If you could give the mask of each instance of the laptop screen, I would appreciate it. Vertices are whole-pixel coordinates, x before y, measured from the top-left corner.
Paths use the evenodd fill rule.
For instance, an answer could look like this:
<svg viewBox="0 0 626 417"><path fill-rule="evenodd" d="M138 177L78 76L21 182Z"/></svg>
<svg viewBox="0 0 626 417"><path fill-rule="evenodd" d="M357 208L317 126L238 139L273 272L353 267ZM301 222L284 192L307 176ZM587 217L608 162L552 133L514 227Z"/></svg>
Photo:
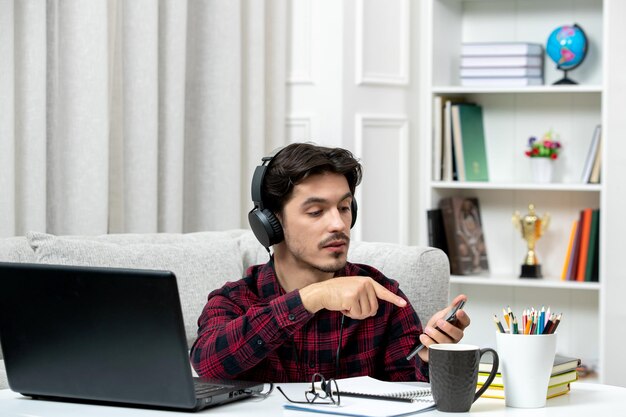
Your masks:
<svg viewBox="0 0 626 417"><path fill-rule="evenodd" d="M172 272L32 264L0 264L0 338L11 389L26 395L45 396L141 404L169 407L193 408L196 403L176 279Z"/></svg>

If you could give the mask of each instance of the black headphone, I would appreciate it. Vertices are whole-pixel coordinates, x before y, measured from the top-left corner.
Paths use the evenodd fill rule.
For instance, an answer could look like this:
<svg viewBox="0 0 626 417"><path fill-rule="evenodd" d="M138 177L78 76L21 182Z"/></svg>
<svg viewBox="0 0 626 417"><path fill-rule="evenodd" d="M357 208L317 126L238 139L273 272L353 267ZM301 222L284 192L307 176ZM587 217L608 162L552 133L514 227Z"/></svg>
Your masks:
<svg viewBox="0 0 626 417"><path fill-rule="evenodd" d="M271 210L265 208L262 193L262 187L265 175L271 161L280 151L272 157L262 157L262 164L256 167L251 184L251 196L254 206L248 215L249 224L254 234L260 243L266 248L284 241L284 235L282 227L279 221ZM351 211L352 215L351 228L353 227L356 221L358 208L356 200L353 198L351 204Z"/></svg>

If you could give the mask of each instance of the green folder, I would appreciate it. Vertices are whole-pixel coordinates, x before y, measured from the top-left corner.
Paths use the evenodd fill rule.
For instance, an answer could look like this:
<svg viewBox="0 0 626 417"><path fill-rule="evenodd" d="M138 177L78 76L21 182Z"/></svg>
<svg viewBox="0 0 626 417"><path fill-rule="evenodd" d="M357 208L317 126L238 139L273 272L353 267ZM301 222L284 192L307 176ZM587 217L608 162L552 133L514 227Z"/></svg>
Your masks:
<svg viewBox="0 0 626 417"><path fill-rule="evenodd" d="M599 209L592 210L592 214L588 250L588 251L585 275L585 281L594 281L594 277L597 282L597 275L598 261L596 258L598 257L599 237Z"/></svg>
<svg viewBox="0 0 626 417"><path fill-rule="evenodd" d="M478 105L466 104L458 104L463 155L465 170L465 181L487 181L489 180L483 121L482 107Z"/></svg>

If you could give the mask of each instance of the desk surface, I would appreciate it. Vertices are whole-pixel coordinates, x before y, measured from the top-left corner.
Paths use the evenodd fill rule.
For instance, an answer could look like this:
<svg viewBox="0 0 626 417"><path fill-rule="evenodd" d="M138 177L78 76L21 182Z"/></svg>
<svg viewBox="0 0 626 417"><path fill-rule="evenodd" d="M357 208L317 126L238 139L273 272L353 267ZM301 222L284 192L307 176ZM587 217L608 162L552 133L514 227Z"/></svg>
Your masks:
<svg viewBox="0 0 626 417"><path fill-rule="evenodd" d="M305 417L319 414L285 410L281 406L286 402L276 389L271 396L264 400L248 399L214 408L204 410L198 413L176 412L142 409L34 400L22 396L9 390L0 390L0 415L4 417L101 417L122 417L187 416L199 415L222 416L274 416L279 415L297 417ZM540 416L561 417L626 415L626 388L597 384L576 382L571 385L572 389L569 394L548 400L546 408L536 409L517 409L505 407L503 400L489 399L479 399L472 407L471 412L463 415L476 416ZM288 393L303 393L307 384L279 384ZM448 416L452 414L431 411L418 415L431 416L437 415Z"/></svg>

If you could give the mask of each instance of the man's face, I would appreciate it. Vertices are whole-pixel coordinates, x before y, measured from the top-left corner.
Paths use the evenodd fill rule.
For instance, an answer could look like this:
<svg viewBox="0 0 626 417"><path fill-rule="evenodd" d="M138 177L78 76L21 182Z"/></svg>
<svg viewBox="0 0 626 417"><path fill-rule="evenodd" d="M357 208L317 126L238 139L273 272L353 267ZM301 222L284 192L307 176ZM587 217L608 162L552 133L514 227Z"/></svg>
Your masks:
<svg viewBox="0 0 626 417"><path fill-rule="evenodd" d="M350 227L352 219L351 204L353 198L344 175L332 173L324 173L311 176L294 187L291 198L285 204L280 218L284 231L287 255L304 268L313 269L324 272L336 272L345 266L349 244Z"/></svg>

